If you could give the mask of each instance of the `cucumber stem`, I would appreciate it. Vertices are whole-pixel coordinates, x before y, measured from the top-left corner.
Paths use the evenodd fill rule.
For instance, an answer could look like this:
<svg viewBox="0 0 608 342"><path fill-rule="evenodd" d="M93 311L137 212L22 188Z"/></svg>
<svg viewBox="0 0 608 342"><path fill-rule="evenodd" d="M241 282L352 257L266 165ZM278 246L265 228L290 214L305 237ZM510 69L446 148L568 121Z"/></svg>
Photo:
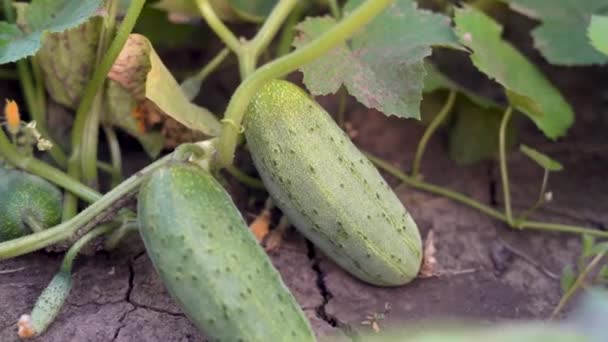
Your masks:
<svg viewBox="0 0 608 342"><path fill-rule="evenodd" d="M425 131L418 145L415 156L412 169L412 177L416 178L419 177L420 165L428 142L434 133L437 129L446 119L453 109L457 93L455 90L450 90L448 97L444 105L440 111L431 122Z"/></svg>
<svg viewBox="0 0 608 342"><path fill-rule="evenodd" d="M228 165L225 169L228 173L241 183L254 189L265 190L265 186L264 186L263 182L258 179L248 175L233 165Z"/></svg>
<svg viewBox="0 0 608 342"><path fill-rule="evenodd" d="M27 227L31 229L31 231L35 233L38 232L43 231L45 228L36 218L31 215L25 215L23 218L23 222Z"/></svg>

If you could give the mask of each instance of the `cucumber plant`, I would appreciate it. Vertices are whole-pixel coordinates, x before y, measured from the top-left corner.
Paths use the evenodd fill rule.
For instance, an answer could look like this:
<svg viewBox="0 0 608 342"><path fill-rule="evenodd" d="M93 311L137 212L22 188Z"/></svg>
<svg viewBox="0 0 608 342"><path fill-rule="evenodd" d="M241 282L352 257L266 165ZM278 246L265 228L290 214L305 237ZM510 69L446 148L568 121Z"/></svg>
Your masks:
<svg viewBox="0 0 608 342"><path fill-rule="evenodd" d="M573 32L578 54L564 55L564 42L546 34L552 22L568 22L563 17L553 18L547 8L524 0L468 1L460 5L438 0L442 13L421 9L414 0L299 1L295 0L205 0L163 1L147 5L145 0L132 0L126 5L120 0L34 0L25 5L4 0L0 63L16 62L16 71L5 74L19 79L31 121L23 129L16 102L7 102L5 121L0 129L0 158L13 169L0 171L0 239L0 260L55 246L69 248L63 267L36 304L31 316L22 319L23 336L40 334L53 322L69 292L72 262L80 247L99 235L107 235L106 248L111 251L136 226L164 285L199 329L214 339L244 341L281 340L307 341L315 339L308 322L262 250L253 239L227 193L214 177L223 169L246 186L266 189L284 215L281 226L288 220L320 250L355 277L377 286L399 286L416 279L423 255L421 237L415 221L375 167L412 187L463 203L515 229L561 232L607 238L605 230L531 220L537 209L552 199L546 183L551 172L558 172L562 165L524 145L521 150L545 170L538 200L521 214L512 209L507 158L512 117L518 113L530 119L547 138L563 137L575 119L571 107L540 70L502 36L503 27L483 11L501 2L544 22L532 35L551 42L540 47L545 58L557 64L605 63L605 41L599 33L604 25L605 5L578 4L582 15L576 22L591 38ZM410 174L375 156L358 150L349 137L310 95L350 94L363 105L400 118L420 119L422 97L449 93L439 113L423 119L429 124L419 143ZM132 34L138 21L152 7L163 9L188 22L203 20L224 46L216 57L180 85L162 61L143 32ZM466 161L497 158L504 198L502 210L423 180L421 166L427 143L441 127L449 129L453 151L466 151ZM424 60L439 46L468 56L473 65L503 88L505 101L498 103L461 87ZM221 119L190 101L201 91L202 82L233 56L242 81L232 95ZM155 161L128 178L122 179L122 147L116 128L136 137ZM181 145L165 157L157 158L167 126L153 133L155 126L169 117L184 130L194 130L200 141ZM59 142L46 114L49 98L74 110L73 126L65 143ZM234 166L235 149L246 144L262 182ZM253 38L238 37L229 25L234 22L261 23ZM280 79L296 71L302 72L305 89ZM100 159L99 137L102 130L108 143L110 161ZM467 139L468 129L491 142L481 148ZM101 188L99 171L110 173L112 187ZM31 145L49 153L52 162L40 160ZM68 62L45 63L41 59L56 54ZM138 196L138 213L132 212L125 203ZM37 195L25 200L17 185L28 182L23 193ZM594 268L602 259L604 251L594 256ZM557 1L559 10L567 8L563 1ZM79 211L81 200L89 205Z"/></svg>

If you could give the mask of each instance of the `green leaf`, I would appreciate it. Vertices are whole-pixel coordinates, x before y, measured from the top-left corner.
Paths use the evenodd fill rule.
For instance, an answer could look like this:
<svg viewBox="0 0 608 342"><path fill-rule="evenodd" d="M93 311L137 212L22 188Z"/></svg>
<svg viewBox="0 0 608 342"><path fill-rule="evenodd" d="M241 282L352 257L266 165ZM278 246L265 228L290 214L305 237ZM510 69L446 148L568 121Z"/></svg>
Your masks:
<svg viewBox="0 0 608 342"><path fill-rule="evenodd" d="M608 16L593 15L591 21L588 31L588 35L592 45L598 50L608 55Z"/></svg>
<svg viewBox="0 0 608 342"><path fill-rule="evenodd" d="M567 265L563 270L561 275L560 280L561 289L563 293L567 292L573 285L576 279L576 275L574 271L571 266Z"/></svg>
<svg viewBox="0 0 608 342"><path fill-rule="evenodd" d="M395 115L399 117L420 117L420 104L425 73L423 59L431 54L431 45L439 45L459 48L447 17L424 10L417 9L413 0L396 0L392 5L358 33L347 43L334 49L324 56L300 69L304 74L304 82L309 90L316 95L323 95L334 93L343 85L360 102L370 108L375 108L387 115ZM302 46L325 32L335 24L335 19L328 17L308 19L298 25L299 35L293 44L297 47ZM344 9L347 14L361 4L363 0L349 0Z"/></svg>
<svg viewBox="0 0 608 342"><path fill-rule="evenodd" d="M39 50L42 45L41 39L46 32L60 32L77 26L81 24L91 17L97 14L104 0L33 0L22 13L24 17L20 21L26 25L24 30L14 25L4 22L0 22L0 64L12 62L33 55Z"/></svg>
<svg viewBox="0 0 608 342"><path fill-rule="evenodd" d="M461 42L472 50L470 57L476 67L505 88L512 106L526 114L547 137L554 139L565 134L567 130L573 123L574 115L570 106L555 87L544 77L540 71L509 43L501 39L502 27L492 19L483 13L470 7L456 9L455 19L456 30Z"/></svg>
<svg viewBox="0 0 608 342"><path fill-rule="evenodd" d="M544 154L523 144L520 147L520 151L543 168L549 171L553 171L554 172L563 170L563 166L558 162Z"/></svg>
<svg viewBox="0 0 608 342"><path fill-rule="evenodd" d="M550 63L561 65L580 65L603 64L608 62L608 56L603 55L592 47L587 36L587 28L590 22L592 14L608 13L608 0L501 0L510 4L512 9L542 22L532 33L536 47Z"/></svg>
<svg viewBox="0 0 608 342"><path fill-rule="evenodd" d="M499 131L502 118L504 114L502 109L495 106L483 107L466 97L461 97L456 103L453 114L454 119L449 129L449 156L458 163L464 165L472 164L479 161L497 156L499 149ZM515 145L517 133L513 125L509 125L507 132L507 145L509 148Z"/></svg>

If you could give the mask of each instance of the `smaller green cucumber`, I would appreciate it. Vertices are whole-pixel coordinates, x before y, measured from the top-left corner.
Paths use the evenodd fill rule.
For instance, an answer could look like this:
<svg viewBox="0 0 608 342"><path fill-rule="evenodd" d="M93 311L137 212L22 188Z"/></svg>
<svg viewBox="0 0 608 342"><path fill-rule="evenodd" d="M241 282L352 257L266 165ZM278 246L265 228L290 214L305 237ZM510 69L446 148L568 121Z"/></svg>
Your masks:
<svg viewBox="0 0 608 342"><path fill-rule="evenodd" d="M285 341L315 341L314 335L305 316L266 254L250 232L231 198L213 176L198 166L185 164L173 164L156 171L144 182L138 197L138 217L141 235L150 258L169 292L192 322L209 338L214 341L256 342Z"/></svg>
<svg viewBox="0 0 608 342"><path fill-rule="evenodd" d="M0 165L0 241L17 238L35 231L47 228L60 223L62 211L62 195L58 188L40 177L15 169L8 169Z"/></svg>

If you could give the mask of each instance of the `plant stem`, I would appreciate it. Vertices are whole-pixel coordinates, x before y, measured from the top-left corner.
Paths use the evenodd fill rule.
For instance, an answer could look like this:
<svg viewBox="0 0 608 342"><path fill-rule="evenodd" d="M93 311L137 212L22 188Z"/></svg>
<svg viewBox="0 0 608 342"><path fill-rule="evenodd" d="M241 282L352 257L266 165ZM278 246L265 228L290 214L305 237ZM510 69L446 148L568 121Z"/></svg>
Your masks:
<svg viewBox="0 0 608 342"><path fill-rule="evenodd" d="M281 34L278 41L276 51L276 58L281 57L289 53L291 49L293 40L296 34L296 26L300 20L305 8L305 3L304 5L301 1L293 10L286 20Z"/></svg>
<svg viewBox="0 0 608 342"><path fill-rule="evenodd" d="M606 254L606 252L602 252L604 253L597 254L581 273L579 275L574 283L562 297L557 305L553 311L550 318L552 320L556 319L559 314L571 298L582 285L589 274L599 264L602 259Z"/></svg>
<svg viewBox="0 0 608 342"><path fill-rule="evenodd" d="M139 172L130 177L109 192L104 195L97 201L69 220L49 229L12 240L0 243L0 260L26 254L47 247L51 245L71 238L81 230L83 234L89 229L93 228L95 224L94 220L110 208L117 202L123 199L137 189L146 176L160 167L169 163L172 161L172 153L149 165Z"/></svg>
<svg viewBox="0 0 608 342"><path fill-rule="evenodd" d="M191 100L193 100L199 92L202 84L209 75L219 67L222 63L229 55L231 51L227 48L224 48L208 63L195 75L185 80L181 85L182 88L189 98Z"/></svg>
<svg viewBox="0 0 608 342"><path fill-rule="evenodd" d="M54 161L61 167L65 167L67 162L66 155L48 133L45 123L46 121L44 104L40 102L44 99L44 86L43 82L39 82L37 88L34 84L34 80L27 59L23 59L16 62L18 75L28 110L32 119L36 121L38 125L37 128L44 137L52 143L52 148L48 151ZM13 0L3 0L3 7L5 16L8 22L14 23L16 19L13 9Z"/></svg>
<svg viewBox="0 0 608 342"><path fill-rule="evenodd" d="M60 269L61 272L71 273L74 260L82 248L90 242L99 236L107 234L116 228L115 224L106 223L101 225L90 231L84 235L73 244L69 249L64 256Z"/></svg>
<svg viewBox="0 0 608 342"><path fill-rule="evenodd" d="M449 198L474 208L492 217L501 221L506 221L504 214L490 207L468 197L460 193L443 188L417 179L404 173L397 168L382 160L376 157L366 153L367 158L383 170L412 187Z"/></svg>
<svg viewBox="0 0 608 342"><path fill-rule="evenodd" d="M11 23L15 22L15 13L13 9L13 1L11 0L3 0L3 10L5 18L9 23Z"/></svg>
<svg viewBox="0 0 608 342"><path fill-rule="evenodd" d="M562 232L566 233L585 234L593 236L608 238L608 232L606 232L590 228L542 222L530 221L524 221L516 225L508 222L506 215L486 205L457 192L432 184L413 178L387 162L368 153L364 153L370 161L388 173L414 188L438 195L446 197L476 209L483 213L507 224L512 228L521 229L531 229L543 231Z"/></svg>
<svg viewBox="0 0 608 342"><path fill-rule="evenodd" d="M513 218L512 213L510 191L508 171L506 153L506 132L508 124L512 115L512 107L509 106L505 112L502 119L500 126L499 135L499 156L500 168L502 184L504 199L504 204L507 221L509 225L513 225Z"/></svg>
<svg viewBox="0 0 608 342"><path fill-rule="evenodd" d="M210 27L226 45L228 48L238 55L241 49L241 44L240 42L233 33L222 21L217 15L210 4L208 0L196 0L196 3L203 17L207 23Z"/></svg>
<svg viewBox="0 0 608 342"><path fill-rule="evenodd" d="M321 36L295 51L261 67L248 77L237 89L227 107L220 140L218 158L218 165L222 167L232 164L242 120L248 105L251 99L262 85L271 79L280 77L295 70L299 67L312 61L336 46L342 43L358 30L369 22L393 2L389 0L366 0L363 4Z"/></svg>
<svg viewBox="0 0 608 342"><path fill-rule="evenodd" d="M330 8L330 13L331 11L332 16L338 20L341 18L341 11L337 0L329 0L327 1Z"/></svg>
<svg viewBox="0 0 608 342"><path fill-rule="evenodd" d="M36 218L31 215L25 215L24 219L23 220L27 227L31 229L31 231L35 233L44 230L45 228Z"/></svg>
<svg viewBox="0 0 608 342"><path fill-rule="evenodd" d="M31 62L35 85L37 110L40 113L44 113L36 119L37 125L43 127L43 130L46 131L47 125L47 118L45 114L46 112L46 92L44 80L41 67L37 56L31 57Z"/></svg>
<svg viewBox="0 0 608 342"><path fill-rule="evenodd" d="M413 164L412 171L412 177L417 178L419 174L421 162L423 156L428 142L433 135L437 129L446 119L452 110L453 109L457 93L455 90L450 90L448 97L444 105L440 111L431 122L425 131L423 135L418 144Z"/></svg>
<svg viewBox="0 0 608 342"><path fill-rule="evenodd" d="M25 157L20 154L10 142L2 129L0 129L0 154L9 162L14 166L18 168L41 177L65 189L79 197L86 202L92 203L103 196L96 191L82 184L62 171L32 157Z"/></svg>
<svg viewBox="0 0 608 342"><path fill-rule="evenodd" d="M298 4L299 0L280 0L275 6L270 14L265 20L263 25L252 40L246 44L251 48L251 52L256 60L259 56L268 46L290 14Z"/></svg>
<svg viewBox="0 0 608 342"><path fill-rule="evenodd" d="M593 236L599 237L608 238L608 232L590 228L568 225L551 223L547 222L527 221L520 222L522 223L512 225L513 228L522 229L532 229L542 231L547 231L568 233L579 234L587 234Z"/></svg>
<svg viewBox="0 0 608 342"><path fill-rule="evenodd" d="M258 179L250 176L246 174L237 168L233 165L230 165L225 168L227 172L240 182L250 187L255 189L264 190L265 188L264 184Z"/></svg>
<svg viewBox="0 0 608 342"><path fill-rule="evenodd" d="M98 88L93 90L95 94L91 106L87 111L84 126L84 131L81 138L81 145L82 147L80 157L81 161L82 177L84 183L94 188L98 188L98 170L97 166L100 125L103 108L103 102L104 86L106 77L104 76ZM100 37L98 42L95 62L98 68L102 66L111 40L114 35L118 5L119 0L107 0L105 5L107 14L101 24ZM111 59L107 70L109 71L116 58L122 49L124 42L120 45L115 58ZM131 31L132 27L127 33L125 37L125 41Z"/></svg>
<svg viewBox="0 0 608 342"><path fill-rule="evenodd" d="M539 208L544 204L545 200L545 192L548 180L549 174L549 170L544 168L543 180L540 189L539 196L534 204L517 218L515 219L516 225L524 221L531 215Z"/></svg>
<svg viewBox="0 0 608 342"><path fill-rule="evenodd" d="M80 179L83 168L81 162L83 158L84 149L82 147L84 135L87 131L87 123L90 112L96 97L101 90L108 73L123 47L136 22L146 0L132 0L123 21L107 51L99 64L95 70L91 79L85 87L83 96L77 110L72 133L72 154L68 163L68 174L75 179ZM67 193L64 201L64 219L70 218L75 213L77 201L70 193ZM87 161L86 170L90 170L91 167L95 168L95 173L97 169L96 158L85 157Z"/></svg>
<svg viewBox="0 0 608 342"><path fill-rule="evenodd" d="M139 226L136 221L122 224L117 230L107 237L103 248L107 251L111 251L118 247L121 241L129 234L138 232Z"/></svg>
<svg viewBox="0 0 608 342"><path fill-rule="evenodd" d="M105 124L102 126L105 134L109 149L112 163L112 187L117 186L122 180L122 155L120 145L115 131L113 127L109 124Z"/></svg>

